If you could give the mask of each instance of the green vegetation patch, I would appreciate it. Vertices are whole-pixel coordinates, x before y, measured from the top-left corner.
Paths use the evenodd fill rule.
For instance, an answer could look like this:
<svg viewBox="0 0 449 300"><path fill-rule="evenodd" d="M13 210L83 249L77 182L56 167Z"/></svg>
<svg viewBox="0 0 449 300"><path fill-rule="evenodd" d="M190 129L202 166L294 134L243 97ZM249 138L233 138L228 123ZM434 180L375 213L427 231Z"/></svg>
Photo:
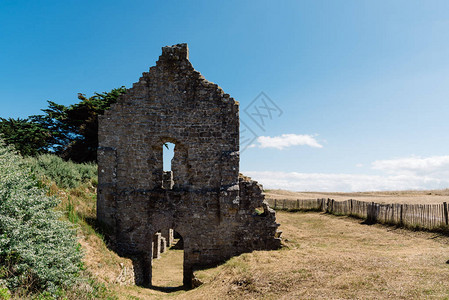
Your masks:
<svg viewBox="0 0 449 300"><path fill-rule="evenodd" d="M58 203L57 198L47 196L45 190L42 189L21 157L13 152L11 148L4 145L4 143L0 138L0 286L5 286L12 291L21 290L21 292L32 293L43 291L54 296L60 295L60 290L75 284L79 276L82 265L81 259L82 255L79 244L77 243L75 229L67 222L60 220L61 215L53 209Z"/></svg>
<svg viewBox="0 0 449 300"><path fill-rule="evenodd" d="M63 188L74 188L80 185L81 183L91 181L95 186L97 182L97 165L93 163L82 163L80 164L69 161L65 161L61 158L55 155L49 154L44 154L34 158L30 157L25 159L26 163L30 166L32 173L36 176L38 180L45 179L55 182L58 187Z"/></svg>

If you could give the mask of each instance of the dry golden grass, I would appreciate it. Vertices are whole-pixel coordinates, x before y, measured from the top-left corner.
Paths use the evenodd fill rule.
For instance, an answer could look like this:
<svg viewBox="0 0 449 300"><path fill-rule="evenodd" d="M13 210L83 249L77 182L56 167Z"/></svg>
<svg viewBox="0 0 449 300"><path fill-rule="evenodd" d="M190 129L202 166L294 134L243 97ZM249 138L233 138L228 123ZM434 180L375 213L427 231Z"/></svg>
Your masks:
<svg viewBox="0 0 449 300"><path fill-rule="evenodd" d="M449 265L445 263L449 258L448 238L437 238L434 234L409 232L404 230L394 230L386 227L362 225L357 221L344 217L338 217L315 213L294 213L278 212L278 218L289 248L277 251L259 251L233 258L218 268L197 272L197 276L208 282L197 289L178 296L179 299L356 299L382 299L387 298L404 299L449 298Z"/></svg>
<svg viewBox="0 0 449 300"><path fill-rule="evenodd" d="M161 258L153 261L153 285L157 287L166 287L169 291L171 287L175 290L183 285L183 266L184 250L169 250L165 253L161 254Z"/></svg>
<svg viewBox="0 0 449 300"><path fill-rule="evenodd" d="M113 290L119 299L161 299L170 298L185 294L186 291L182 288L183 280L183 250L169 250L165 253L161 254L161 258L153 261L153 288L143 288L127 283L126 285L110 284L108 285L108 289Z"/></svg>
<svg viewBox="0 0 449 300"><path fill-rule="evenodd" d="M377 299L390 298L401 299L444 298L449 297L449 265L445 263L449 258L449 238L423 232L415 232L376 225L372 226L362 225L359 221L345 217L338 217L317 213L296 213L278 212L277 216L287 247L277 251L257 251L232 258L224 264L215 268L197 271L196 276L205 282L201 287L189 291L179 290L182 280L182 262L183 252L178 250L170 250L153 263L153 284L159 288L150 289L116 283L112 280L119 272L118 259L114 253L103 250L88 253L89 263L88 268L107 284L107 288L115 293L119 299L298 299ZM91 247L102 249L103 245L92 244ZM113 265L107 265L109 260L115 261ZM102 268L96 268L96 264L102 264Z"/></svg>
<svg viewBox="0 0 449 300"><path fill-rule="evenodd" d="M270 199L305 199L328 198L334 199L338 201L342 201L352 199L369 202L386 203L421 204L435 204L445 202L449 202L449 189L445 189L443 190L413 191L396 191L374 192L339 193L333 192L295 192L283 190L269 190L265 191L266 197Z"/></svg>
<svg viewBox="0 0 449 300"><path fill-rule="evenodd" d="M133 284L132 265L131 260L119 257L116 253L107 248L103 240L96 235L92 234L87 235L79 235L78 240L82 247L85 254L83 261L85 266L89 273L93 275L98 281L107 284Z"/></svg>
<svg viewBox="0 0 449 300"><path fill-rule="evenodd" d="M345 217L338 217L317 213L296 213L278 212L277 217L287 247L277 251L257 251L235 257L219 267L195 272L204 283L201 287L188 291L180 289L182 282L182 265L183 251L170 250L153 263L153 282L155 288L143 288L132 285L131 261L120 257L106 247L102 239L81 219L80 241L86 254L85 263L88 272L92 274L120 299L299 299L381 299L385 298L404 299L419 299L426 298L449 299L449 263L449 238L423 232L415 232L376 225L372 226L362 225L359 221ZM95 191L87 186L58 195L63 199L62 209L68 204L69 195L79 214L86 218L95 217ZM382 193L356 193L361 196L388 199L411 198L415 192L386 192ZM296 193L282 191L277 193L273 191L266 194L271 197L290 195L298 199ZM338 196L359 199L352 194L341 194L331 193L330 197ZM427 192L416 192L416 196L421 202ZM123 280L118 280L123 274L125 268L128 276ZM310 193L305 193L304 198L316 198ZM446 193L437 197L449 197ZM443 194L448 191L433 192Z"/></svg>

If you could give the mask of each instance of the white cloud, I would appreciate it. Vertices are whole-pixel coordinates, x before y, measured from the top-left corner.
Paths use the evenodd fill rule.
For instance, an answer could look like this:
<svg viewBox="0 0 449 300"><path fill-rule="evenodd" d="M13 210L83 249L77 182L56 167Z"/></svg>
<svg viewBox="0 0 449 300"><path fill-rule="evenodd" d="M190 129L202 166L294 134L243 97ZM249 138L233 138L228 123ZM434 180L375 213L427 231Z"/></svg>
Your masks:
<svg viewBox="0 0 449 300"><path fill-rule="evenodd" d="M411 190L434 189L442 189L449 187L449 177L440 178L436 177L422 176L411 174L399 174L382 176L378 175L352 174L338 174L283 172L262 171L262 172L253 171L244 172L244 174L253 178L261 183L265 188L272 189L283 189L297 191L312 191L345 192L371 191L394 190Z"/></svg>
<svg viewBox="0 0 449 300"><path fill-rule="evenodd" d="M417 175L417 176L444 177L449 178L449 156L434 156L425 158L417 157L402 158L389 160L380 160L372 162L372 168L378 170L384 171L390 174Z"/></svg>
<svg viewBox="0 0 449 300"><path fill-rule="evenodd" d="M282 150L282 149L293 146L304 146L302 145L318 148L324 147L320 144L319 144L313 136L309 135L285 134L280 135L282 136L276 136L272 137L266 136L261 136L257 138L258 146L260 148L274 148Z"/></svg>
<svg viewBox="0 0 449 300"><path fill-rule="evenodd" d="M395 190L412 190L435 189L449 188L449 156L434 156L425 158L419 157L413 157L375 161L371 164L371 168L385 173L378 175L354 174L339 174L283 172L247 172L244 174L252 177L260 182L267 188L276 188L300 191L326 191L345 192ZM364 165L357 165L358 168Z"/></svg>

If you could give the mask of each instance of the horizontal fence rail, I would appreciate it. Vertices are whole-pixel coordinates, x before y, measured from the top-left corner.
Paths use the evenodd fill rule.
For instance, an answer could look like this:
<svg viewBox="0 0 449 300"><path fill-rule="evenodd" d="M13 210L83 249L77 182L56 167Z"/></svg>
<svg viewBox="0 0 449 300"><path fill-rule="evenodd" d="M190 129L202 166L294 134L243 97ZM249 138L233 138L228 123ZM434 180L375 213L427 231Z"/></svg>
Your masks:
<svg viewBox="0 0 449 300"><path fill-rule="evenodd" d="M427 229L431 230L448 227L448 206L446 202L439 204L381 204L373 202L368 202L350 199L345 201L336 201L333 199L300 199L296 200L286 199L265 199L273 209L294 210L302 210L306 211L310 210L326 212L337 215L345 215L357 217L367 220L370 223L379 223Z"/></svg>

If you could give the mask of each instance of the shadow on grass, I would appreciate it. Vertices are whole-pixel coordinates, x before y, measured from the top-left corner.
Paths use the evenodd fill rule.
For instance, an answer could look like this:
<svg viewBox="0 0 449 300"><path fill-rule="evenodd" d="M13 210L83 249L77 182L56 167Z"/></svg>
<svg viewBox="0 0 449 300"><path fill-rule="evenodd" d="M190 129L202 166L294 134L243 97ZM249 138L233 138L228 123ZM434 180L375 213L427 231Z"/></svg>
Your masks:
<svg viewBox="0 0 449 300"><path fill-rule="evenodd" d="M362 225L371 225L380 224L376 222L371 220L365 220L361 219L363 220L359 223Z"/></svg>
<svg viewBox="0 0 449 300"><path fill-rule="evenodd" d="M431 228L427 228L417 225L406 225L402 223L397 224L395 223L385 223L370 219L365 219L358 216L349 215L349 217L361 220L360 224L369 226L376 225L382 226L390 229L391 230L406 230L414 232L425 232L435 234L431 239L437 239L443 237L449 237L449 228L443 225L438 227Z"/></svg>
<svg viewBox="0 0 449 300"><path fill-rule="evenodd" d="M172 293L185 290L183 291L189 290L183 285L174 287L170 287L156 286L153 285L148 288L150 289L166 293Z"/></svg>
<svg viewBox="0 0 449 300"><path fill-rule="evenodd" d="M282 211L294 213L300 212L299 213L316 212L321 212L325 213L320 209L313 209L315 208L309 209L299 209L293 208L295 209L287 208L281 208L273 207L275 208L269 207L277 211Z"/></svg>
<svg viewBox="0 0 449 300"><path fill-rule="evenodd" d="M108 230L107 226L101 226L103 225L99 223L96 217L85 217L84 219L85 223L89 225L92 231L93 230L94 231L96 235L100 237L106 244L109 247L108 233L111 234L111 229Z"/></svg>
<svg viewBox="0 0 449 300"><path fill-rule="evenodd" d="M84 219L86 223L90 226L97 232L101 234L103 232L100 232L101 230L98 225L96 217L85 217Z"/></svg>

